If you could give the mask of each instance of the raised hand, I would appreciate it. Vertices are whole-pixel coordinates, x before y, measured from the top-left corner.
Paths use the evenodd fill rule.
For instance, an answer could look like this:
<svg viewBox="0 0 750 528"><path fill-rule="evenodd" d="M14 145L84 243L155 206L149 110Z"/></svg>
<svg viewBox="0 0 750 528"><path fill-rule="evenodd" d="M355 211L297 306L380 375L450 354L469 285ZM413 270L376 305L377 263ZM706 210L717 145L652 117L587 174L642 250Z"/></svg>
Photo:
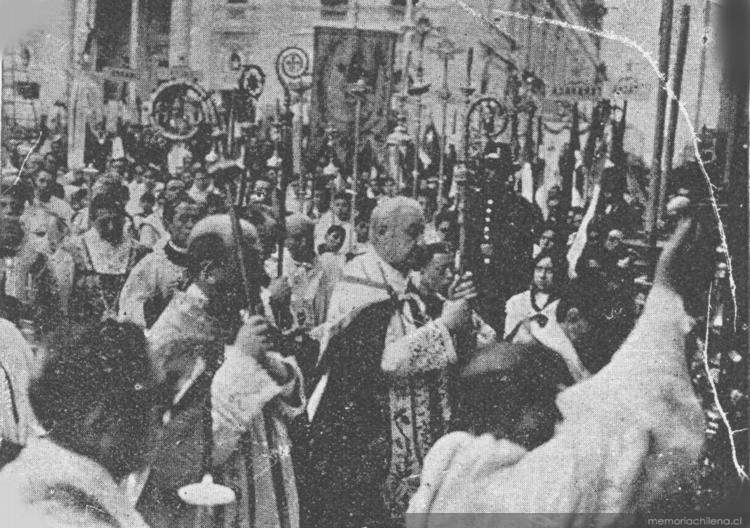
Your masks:
<svg viewBox="0 0 750 528"><path fill-rule="evenodd" d="M715 245L707 228L692 215L690 211L686 209L678 217L675 230L672 236L665 245L656 266L654 282L654 287L660 287L671 290L683 297L689 313L697 309L705 310L705 299L707 292L707 287L712 277L714 266L713 258Z"/></svg>
<svg viewBox="0 0 750 528"><path fill-rule="evenodd" d="M456 277L453 282L448 291L448 300L455 301L463 299L471 300L477 297L478 293L473 282L473 276L471 272L467 272L461 277Z"/></svg>
<svg viewBox="0 0 750 528"><path fill-rule="evenodd" d="M235 340L235 347L251 357L261 362L264 358L267 352L273 350L276 343L274 337L276 332L272 326L264 316L250 316L240 329Z"/></svg>

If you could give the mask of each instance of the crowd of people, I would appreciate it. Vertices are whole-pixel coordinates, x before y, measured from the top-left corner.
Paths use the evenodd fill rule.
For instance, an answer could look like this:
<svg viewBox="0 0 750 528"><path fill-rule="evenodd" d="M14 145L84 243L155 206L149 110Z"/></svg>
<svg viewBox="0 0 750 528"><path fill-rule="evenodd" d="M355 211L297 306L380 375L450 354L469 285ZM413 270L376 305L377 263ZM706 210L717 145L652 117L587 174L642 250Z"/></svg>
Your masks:
<svg viewBox="0 0 750 528"><path fill-rule="evenodd" d="M606 170L587 208L569 208L555 186L545 191L544 204L530 203L516 193L499 165L492 176L503 181L497 203L526 213L502 217L523 236L471 238L452 199L425 188L414 197L404 196L393 178L372 169L354 198L342 174L327 174L321 162L306 201L295 180L284 195L273 167L244 186L231 176L240 169L196 159L187 151L173 168L122 158L106 160L102 169L69 170L52 154L30 153L6 159L0 190L0 240L2 284L0 291L0 505L23 526L152 527L208 526L305 528L456 525L447 513L557 512L567 516L558 525L574 525L571 515L598 514L597 527L618 523L604 513L665 512L692 478L704 441L703 415L684 359L701 287L707 291L716 255L696 240L710 239L686 208L675 210L673 235L664 248L652 280L643 280L642 257L624 243L637 228L637 216L625 199L621 174ZM179 490L207 474L233 491L234 502L208 511L181 501ZM488 294L485 282L512 274L519 277ZM518 520L499 520L490 524L519 526ZM476 517L461 525L488 524Z"/></svg>

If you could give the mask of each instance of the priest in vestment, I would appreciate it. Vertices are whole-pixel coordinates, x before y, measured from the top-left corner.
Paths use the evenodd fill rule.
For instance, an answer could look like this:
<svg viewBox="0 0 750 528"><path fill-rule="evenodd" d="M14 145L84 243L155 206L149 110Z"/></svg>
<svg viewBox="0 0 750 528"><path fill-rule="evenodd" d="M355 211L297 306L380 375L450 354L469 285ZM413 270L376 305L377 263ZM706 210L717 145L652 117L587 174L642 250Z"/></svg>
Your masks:
<svg viewBox="0 0 750 528"><path fill-rule="evenodd" d="M275 351L267 321L259 315L241 323L238 310L245 304L239 269L232 247L232 231L228 215L214 215L197 222L188 242L188 251L192 261L188 271L194 282L183 293L179 291L148 333L154 363L164 378L177 380L171 407L163 417L163 426L151 458L151 466L146 474L134 476L129 482L130 493L138 499L137 508L152 528L194 527L198 510L182 502L177 493L180 487L201 480L204 470L201 462L205 441L202 424L206 413L210 413L213 424L213 477L234 490L238 500L224 508L223 515L210 525L237 528L299 528L297 494L286 422L303 410L301 375L293 359L283 357ZM261 267L257 230L244 221L242 227L247 243L246 260L253 269L251 276L257 277Z"/></svg>
<svg viewBox="0 0 750 528"><path fill-rule="evenodd" d="M476 293L471 282L463 282L456 289L455 300L448 301L439 319L429 321L424 312L424 305L408 279L409 270L417 264L424 224L419 204L413 199L398 197L382 201L372 213L370 228L371 248L347 264L331 298L327 322L320 331L322 353L318 366L320 376L307 408L310 421L308 458L298 461L298 467L304 467L306 476L301 488L303 519L310 526L331 527L400 525L410 497L418 484L423 458L434 442L448 431L450 416L448 381L450 367L458 361L452 335L471 324L471 312L468 302Z"/></svg>

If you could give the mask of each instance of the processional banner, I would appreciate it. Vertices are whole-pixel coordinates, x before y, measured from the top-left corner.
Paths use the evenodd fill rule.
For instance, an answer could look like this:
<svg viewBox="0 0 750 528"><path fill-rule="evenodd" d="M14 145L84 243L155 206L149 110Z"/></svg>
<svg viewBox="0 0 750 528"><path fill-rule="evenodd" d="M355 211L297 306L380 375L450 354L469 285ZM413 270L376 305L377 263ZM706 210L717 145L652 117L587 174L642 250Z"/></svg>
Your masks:
<svg viewBox="0 0 750 528"><path fill-rule="evenodd" d="M368 89L363 98L360 113L360 152L367 142L379 153L387 138L393 82L393 67L397 35L393 32L350 28L316 27L314 37L313 83L311 97L311 153L314 157L325 143L327 127L335 128L340 139L339 146L344 152L351 152L354 136L356 99L349 91L360 78L364 79ZM339 159L346 158L340 152Z"/></svg>

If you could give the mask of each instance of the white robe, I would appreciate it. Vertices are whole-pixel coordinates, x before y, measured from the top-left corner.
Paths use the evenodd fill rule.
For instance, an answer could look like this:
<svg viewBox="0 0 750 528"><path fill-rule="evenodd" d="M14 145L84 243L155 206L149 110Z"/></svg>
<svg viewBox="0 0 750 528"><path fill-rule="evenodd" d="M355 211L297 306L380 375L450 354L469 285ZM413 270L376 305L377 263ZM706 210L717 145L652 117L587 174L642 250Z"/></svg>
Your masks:
<svg viewBox="0 0 750 528"><path fill-rule="evenodd" d="M178 283L185 278L186 268L176 264L169 259L162 248L144 257L131 271L120 294L119 305L119 316L124 319L130 320L142 328L147 327L144 312L144 304L150 299L159 296L163 299L169 299L176 290Z"/></svg>
<svg viewBox="0 0 750 528"><path fill-rule="evenodd" d="M36 438L31 440L17 458L0 471L0 507L4 525L22 528L72 528L76 527L97 528L148 528L138 513L129 502L125 493L102 466L90 459L67 450L44 438Z"/></svg>
<svg viewBox="0 0 750 528"><path fill-rule="evenodd" d="M34 353L19 330L11 323L4 319L0 319L0 411L0 438L23 446L29 437L35 433L38 427L27 393L30 381L35 372L35 364ZM14 405L18 416L16 421L13 410Z"/></svg>
<svg viewBox="0 0 750 528"><path fill-rule="evenodd" d="M453 433L441 439L427 456L420 489L410 503L409 527L453 526L457 516L436 515L443 512L565 514L554 518L554 526L609 526L627 519L605 514L647 512L650 506L677 490L697 464L704 438L704 416L694 392L684 357L684 340L692 325L680 299L675 293L656 286L652 291L643 315L632 333L607 366L594 376L560 393L556 404L564 417L551 440L529 452L507 440L496 440L490 435L475 437L466 433ZM545 517L487 515L461 517L462 526L544 526Z"/></svg>
<svg viewBox="0 0 750 528"><path fill-rule="evenodd" d="M283 358L275 352L269 352L288 366L295 375L285 386L279 386L259 364L255 359L232 346L226 346L223 363L214 376L211 385L214 452L213 463L224 468L225 480L241 488L240 501L225 507L225 525L240 528L260 527L281 528L271 468L271 464L280 464L290 528L299 528L299 510L296 486L291 457L291 445L287 432L285 422L302 412L305 402L301 374L293 358ZM202 371L202 359L198 356L199 342L216 342L220 334L213 319L203 311L208 298L193 284L186 292L176 294L169 306L147 334L154 363L162 377L167 370L192 375L184 382L178 395L184 394ZM240 444L242 438L250 438L254 504L251 508L247 502L249 497L246 455ZM266 423L273 427L274 446L267 443ZM141 488L145 481L145 475L138 476ZM247 515L254 510L255 518L250 520Z"/></svg>

